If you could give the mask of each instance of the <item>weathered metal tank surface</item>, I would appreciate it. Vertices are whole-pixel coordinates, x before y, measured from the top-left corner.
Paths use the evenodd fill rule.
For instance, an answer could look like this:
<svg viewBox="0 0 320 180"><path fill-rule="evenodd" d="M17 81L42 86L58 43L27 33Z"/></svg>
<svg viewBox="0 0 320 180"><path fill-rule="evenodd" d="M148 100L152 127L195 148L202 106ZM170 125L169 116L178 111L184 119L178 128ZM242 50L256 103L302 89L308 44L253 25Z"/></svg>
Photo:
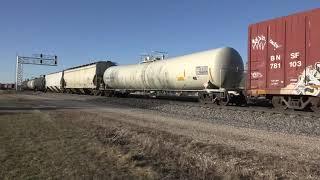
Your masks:
<svg viewBox="0 0 320 180"><path fill-rule="evenodd" d="M27 88L30 90L43 91L45 88L45 78L43 77L38 77L40 78L36 78L28 81L27 84Z"/></svg>
<svg viewBox="0 0 320 180"><path fill-rule="evenodd" d="M63 73L61 70L60 72L52 73L45 76L45 83L46 81L45 85L47 91L48 90L54 92L62 92L63 86Z"/></svg>
<svg viewBox="0 0 320 180"><path fill-rule="evenodd" d="M40 91L44 91L45 89L45 77L38 77L40 78L35 78L34 80L34 84L35 90Z"/></svg>
<svg viewBox="0 0 320 180"><path fill-rule="evenodd" d="M32 80L34 79L30 80L27 82L27 86L29 90L34 90L35 89L34 80Z"/></svg>
<svg viewBox="0 0 320 180"><path fill-rule="evenodd" d="M113 89L144 90L142 89L163 90L201 90L207 88L213 89L224 88L228 89L239 87L244 68L242 59L238 52L235 49L228 47L215 49L177 57L134 65L113 66L107 69L104 74L104 81L107 88Z"/></svg>

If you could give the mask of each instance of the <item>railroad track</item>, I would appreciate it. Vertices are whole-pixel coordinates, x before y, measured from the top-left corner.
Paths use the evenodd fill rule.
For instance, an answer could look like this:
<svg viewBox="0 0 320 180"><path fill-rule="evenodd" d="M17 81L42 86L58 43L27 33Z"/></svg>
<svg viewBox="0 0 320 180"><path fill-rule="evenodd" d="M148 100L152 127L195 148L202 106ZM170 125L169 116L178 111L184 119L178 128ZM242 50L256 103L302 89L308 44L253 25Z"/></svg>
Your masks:
<svg viewBox="0 0 320 180"><path fill-rule="evenodd" d="M304 111L288 109L276 109L271 106L272 105L264 107L250 104L248 105L250 106L235 106L229 105L231 106L225 106L213 104L207 103L209 104L205 104L198 102L187 101L184 99L178 99L173 100L168 98L162 98L158 99L152 98L140 97L134 96L136 97L128 97L131 98L136 98L148 100L161 101L165 101L170 102L170 105L186 106L184 107L188 108L192 107L209 108L217 108L221 110L238 111L255 112L264 113L279 114L291 116L302 117L320 118L320 114L310 111Z"/></svg>
<svg viewBox="0 0 320 180"><path fill-rule="evenodd" d="M209 109L216 108L214 109L233 111L254 112L274 114L279 114L297 117L301 117L320 118L320 114L319 114L315 112L304 111L300 111L289 109L282 109L284 110L272 108L271 106L265 107L253 105L245 106L225 106L213 104L205 104L198 102L197 103L195 98L172 98L168 97L156 98L152 98L144 96L140 96L134 95L135 96L130 96L126 98L110 97L97 97L97 99L104 99L115 100L116 103L119 104L134 106L140 106L140 104L133 103L127 104L121 101L122 100L126 99L127 100L132 100L133 102L139 100L149 101L153 103L166 104L167 104L186 107L186 108L197 107L205 109ZM93 97L90 95L82 95L80 96L87 97ZM54 93L49 93L52 94L56 94ZM62 94L58 94L56 95L60 95ZM147 103L149 102L144 102Z"/></svg>
<svg viewBox="0 0 320 180"><path fill-rule="evenodd" d="M279 109L275 109L272 107L260 107L255 105L243 106L223 106L214 104L210 104L192 103L188 103L184 106L189 107L196 106L202 108L217 108L221 110L236 111L256 112L265 113L281 114L286 115L292 115L300 117L307 117L320 118L320 113L316 112L303 111L299 111L290 109L282 109L284 110Z"/></svg>
<svg viewBox="0 0 320 180"><path fill-rule="evenodd" d="M51 104L50 99L59 100L58 103L62 100L68 101L73 103L62 104L64 108L72 107L78 103L82 104L85 103L86 108L93 106L102 108L107 107L132 108L142 112L151 110L155 113L159 112L161 114L180 119L193 120L203 120L219 124L243 128L259 129L262 130L301 135L316 136L320 136L320 117L317 113L311 112L292 111L272 109L271 107L263 107L251 106L247 107L229 106L220 106L212 104L202 104L198 102L190 101L185 101L186 99L161 99L137 97L128 97L124 98L112 97L106 97L85 95L77 96L79 95L65 94L38 93L33 95L42 96L49 99L45 104L47 105L56 104L54 100Z"/></svg>

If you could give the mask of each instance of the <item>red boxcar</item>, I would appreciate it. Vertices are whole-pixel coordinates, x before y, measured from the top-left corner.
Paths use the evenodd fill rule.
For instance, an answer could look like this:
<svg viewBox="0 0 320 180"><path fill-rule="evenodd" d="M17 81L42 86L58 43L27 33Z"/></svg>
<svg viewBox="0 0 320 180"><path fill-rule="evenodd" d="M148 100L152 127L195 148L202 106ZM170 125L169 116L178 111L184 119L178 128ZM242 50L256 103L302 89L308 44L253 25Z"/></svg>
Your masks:
<svg viewBox="0 0 320 180"><path fill-rule="evenodd" d="M298 109L304 109L310 107L315 109L319 108L319 101L320 91L320 8L309 11L278 18L250 25L249 27L248 46L248 67L247 90L248 95L252 97L263 96L271 100L275 107L282 107Z"/></svg>

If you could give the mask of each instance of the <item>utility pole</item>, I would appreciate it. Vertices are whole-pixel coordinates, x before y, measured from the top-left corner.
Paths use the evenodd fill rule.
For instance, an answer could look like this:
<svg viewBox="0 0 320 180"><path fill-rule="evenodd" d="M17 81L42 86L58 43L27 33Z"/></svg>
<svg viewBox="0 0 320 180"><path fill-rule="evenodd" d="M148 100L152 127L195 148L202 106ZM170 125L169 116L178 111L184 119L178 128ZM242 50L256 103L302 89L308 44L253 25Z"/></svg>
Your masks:
<svg viewBox="0 0 320 180"><path fill-rule="evenodd" d="M18 92L21 88L21 86L23 79L23 64L39 65L52 66L57 66L58 59L56 55L48 55L40 54L36 54L31 57L22 56L18 56L17 54L16 61L16 89Z"/></svg>

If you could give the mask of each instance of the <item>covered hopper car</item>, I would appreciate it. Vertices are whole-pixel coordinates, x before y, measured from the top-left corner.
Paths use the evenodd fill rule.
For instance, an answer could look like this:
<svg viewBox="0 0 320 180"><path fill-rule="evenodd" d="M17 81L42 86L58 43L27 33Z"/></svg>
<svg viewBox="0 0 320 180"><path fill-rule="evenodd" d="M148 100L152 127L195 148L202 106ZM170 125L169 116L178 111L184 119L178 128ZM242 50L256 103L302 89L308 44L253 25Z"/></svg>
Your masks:
<svg viewBox="0 0 320 180"><path fill-rule="evenodd" d="M107 68L114 65L114 63L110 61L100 61L75 67L54 73L49 74L45 76L45 91L61 93L65 92L69 93L84 94L95 94L97 95L101 93L104 87L103 80L103 74Z"/></svg>
<svg viewBox="0 0 320 180"><path fill-rule="evenodd" d="M99 94L104 86L103 85L103 75L106 69L114 65L112 62L108 61L100 61L98 62L97 62L72 68L65 70L64 69L63 76L64 84L63 89L67 92L71 93L92 94Z"/></svg>
<svg viewBox="0 0 320 180"><path fill-rule="evenodd" d="M52 73L45 76L45 80L46 82L45 87L46 91L55 92L59 93L63 91L64 82L63 79L63 71L59 71L61 72Z"/></svg>

